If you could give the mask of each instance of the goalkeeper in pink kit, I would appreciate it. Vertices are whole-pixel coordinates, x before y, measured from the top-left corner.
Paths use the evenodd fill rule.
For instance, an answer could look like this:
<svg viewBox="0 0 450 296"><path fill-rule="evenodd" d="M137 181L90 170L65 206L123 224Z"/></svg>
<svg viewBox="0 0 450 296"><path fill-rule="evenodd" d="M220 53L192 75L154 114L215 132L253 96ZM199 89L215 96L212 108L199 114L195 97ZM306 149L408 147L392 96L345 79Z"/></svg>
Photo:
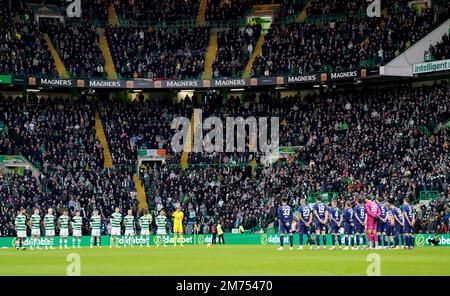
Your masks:
<svg viewBox="0 0 450 296"><path fill-rule="evenodd" d="M367 214L367 219L366 230L367 232L369 249L372 249L372 237L373 237L375 244L375 248L378 248L378 237L376 231L377 233L377 220L379 216L381 213L381 211L377 203L371 200L370 196L366 196L365 199L365 207Z"/></svg>

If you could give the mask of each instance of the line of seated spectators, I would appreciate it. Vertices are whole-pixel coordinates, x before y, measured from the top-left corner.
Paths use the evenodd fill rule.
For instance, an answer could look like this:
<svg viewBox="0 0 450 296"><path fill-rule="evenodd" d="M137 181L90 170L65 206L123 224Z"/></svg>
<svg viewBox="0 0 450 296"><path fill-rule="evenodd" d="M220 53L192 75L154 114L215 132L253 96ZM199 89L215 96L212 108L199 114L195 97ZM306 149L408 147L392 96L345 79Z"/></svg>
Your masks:
<svg viewBox="0 0 450 296"><path fill-rule="evenodd" d="M217 40L218 44L218 49L215 60L213 64L213 77L238 77L244 69L253 51L257 41L261 33L261 25L248 25L245 27L237 27L231 28L225 31L218 32Z"/></svg>
<svg viewBox="0 0 450 296"><path fill-rule="evenodd" d="M48 34L52 41L69 74L78 77L106 77L104 66L104 59L99 46L99 38L95 27L86 22L82 22L76 25L63 24L57 19L42 18L39 23L41 32Z"/></svg>
<svg viewBox="0 0 450 296"><path fill-rule="evenodd" d="M201 74L203 70L206 51L208 45L209 29L206 27L198 27L190 29L178 27L168 28L125 28L107 28L106 33L109 46L115 65L116 71L124 77L145 78L166 78L175 79L198 78Z"/></svg>

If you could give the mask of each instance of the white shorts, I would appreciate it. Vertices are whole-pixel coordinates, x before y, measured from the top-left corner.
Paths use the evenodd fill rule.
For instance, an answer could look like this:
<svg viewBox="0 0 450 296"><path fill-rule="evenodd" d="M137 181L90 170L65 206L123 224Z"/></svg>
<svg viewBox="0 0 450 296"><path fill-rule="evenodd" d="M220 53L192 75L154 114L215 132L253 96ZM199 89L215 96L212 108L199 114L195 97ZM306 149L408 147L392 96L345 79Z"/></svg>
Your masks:
<svg viewBox="0 0 450 296"><path fill-rule="evenodd" d="M26 231L17 231L17 237L20 238L26 238L27 234L26 236Z"/></svg>
<svg viewBox="0 0 450 296"><path fill-rule="evenodd" d="M150 235L150 231L147 229L145 230L141 230L140 234L143 235Z"/></svg>
<svg viewBox="0 0 450 296"><path fill-rule="evenodd" d="M111 235L119 235L119 236L121 235L121 231L120 227L112 227L111 231Z"/></svg>
<svg viewBox="0 0 450 296"><path fill-rule="evenodd" d="M94 236L100 236L100 230L98 229L94 230L94 228L91 232L91 235Z"/></svg>
<svg viewBox="0 0 450 296"><path fill-rule="evenodd" d="M46 236L55 236L55 230L46 230Z"/></svg>
<svg viewBox="0 0 450 296"><path fill-rule="evenodd" d="M80 230L73 230L73 234L71 234L75 237L81 237L82 235L82 231Z"/></svg>
<svg viewBox="0 0 450 296"><path fill-rule="evenodd" d="M158 229L157 231L157 235L166 235L166 229Z"/></svg>
<svg viewBox="0 0 450 296"><path fill-rule="evenodd" d="M125 232L125 236L134 235L134 230L132 230L126 229Z"/></svg>
<svg viewBox="0 0 450 296"><path fill-rule="evenodd" d="M40 229L32 229L31 234L34 236L40 236Z"/></svg>
<svg viewBox="0 0 450 296"><path fill-rule="evenodd" d="M60 229L60 236L63 237L68 237L69 233L67 228L65 229Z"/></svg>

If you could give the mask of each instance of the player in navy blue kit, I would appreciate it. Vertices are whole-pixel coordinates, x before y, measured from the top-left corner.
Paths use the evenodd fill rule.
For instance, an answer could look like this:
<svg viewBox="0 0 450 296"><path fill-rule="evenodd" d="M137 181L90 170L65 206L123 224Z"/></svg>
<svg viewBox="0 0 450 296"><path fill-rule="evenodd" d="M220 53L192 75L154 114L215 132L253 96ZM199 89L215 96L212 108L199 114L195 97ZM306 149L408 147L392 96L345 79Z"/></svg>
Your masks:
<svg viewBox="0 0 450 296"><path fill-rule="evenodd" d="M386 228L386 237L388 237L389 241L390 248L393 249L394 247L394 230L393 228L394 222L391 210L389 208L389 204L388 207L387 215Z"/></svg>
<svg viewBox="0 0 450 296"><path fill-rule="evenodd" d="M379 244L379 245L380 250L383 246L386 250L388 244L386 236L387 221L388 207L384 202L383 198L379 195L377 198L378 205L380 209L380 213L379 220L377 224L377 232Z"/></svg>
<svg viewBox="0 0 450 296"><path fill-rule="evenodd" d="M342 221L342 212L337 206L337 202L336 200L332 200L331 204L331 208L329 210L330 228L330 232L332 236L332 247L328 250L333 250L335 249L336 241L337 239L339 246L339 248L342 249L342 245L340 233L340 229Z"/></svg>
<svg viewBox="0 0 450 296"><path fill-rule="evenodd" d="M292 227L293 217L293 209L288 205L287 204L287 199L282 197L281 201L281 205L278 209L278 213L280 232L280 246L278 250L283 250L284 240L284 234L287 233L289 234L290 250L293 250L293 231Z"/></svg>
<svg viewBox="0 0 450 296"><path fill-rule="evenodd" d="M354 218L353 220L354 212L352 207L351 206L351 202L346 200L344 214L343 213L344 226L344 236L345 246L344 250L349 250L349 238L351 243L352 249L354 245L353 235L354 229Z"/></svg>
<svg viewBox="0 0 450 296"><path fill-rule="evenodd" d="M310 246L310 249L312 249L312 243L310 231L310 227L312 222L312 212L311 208L307 205L306 204L306 200L301 198L300 203L300 207L298 208L299 216L299 243L300 245L298 249L303 251L303 235L306 234L307 238L307 242Z"/></svg>
<svg viewBox="0 0 450 296"><path fill-rule="evenodd" d="M359 248L360 244L360 235L362 235L363 241L363 248L365 248L366 243L365 230L365 226L367 221L367 217L363 199L362 198L358 198L357 200L356 198L356 205L354 209L355 226L355 230L356 248Z"/></svg>
<svg viewBox="0 0 450 296"><path fill-rule="evenodd" d="M394 205L395 200L391 199L389 202L389 207L392 213L392 216L394 220L394 235L395 249L399 249L401 244L402 249L403 247L404 235L404 217L402 211Z"/></svg>
<svg viewBox="0 0 450 296"><path fill-rule="evenodd" d="M314 213L314 220L316 235L316 239L317 249L321 248L320 247L320 234L322 235L323 245L324 249L326 249L326 226L328 218L328 212L327 207L321 202L321 198L322 197L318 196L316 198L316 202L313 207Z"/></svg>
<svg viewBox="0 0 450 296"><path fill-rule="evenodd" d="M415 216L413 207L409 204L409 198L404 198L403 203L403 212L405 220L404 225L405 240L405 244L408 249L412 249L414 244L413 237L413 232L415 221Z"/></svg>

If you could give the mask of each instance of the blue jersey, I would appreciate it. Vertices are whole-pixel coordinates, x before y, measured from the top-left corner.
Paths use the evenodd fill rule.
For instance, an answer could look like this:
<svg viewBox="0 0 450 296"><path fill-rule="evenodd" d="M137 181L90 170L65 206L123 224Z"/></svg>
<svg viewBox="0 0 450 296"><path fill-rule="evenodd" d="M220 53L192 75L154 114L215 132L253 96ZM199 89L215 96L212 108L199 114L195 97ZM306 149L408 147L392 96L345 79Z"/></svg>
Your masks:
<svg viewBox="0 0 450 296"><path fill-rule="evenodd" d="M380 212L380 216L378 216L382 219L386 219L387 218L388 208L385 204L381 203L380 205L379 203Z"/></svg>
<svg viewBox="0 0 450 296"><path fill-rule="evenodd" d="M389 224L391 224L392 220L393 219L391 210L388 209L386 213L386 222Z"/></svg>
<svg viewBox="0 0 450 296"><path fill-rule="evenodd" d="M299 212L302 219L306 222L308 222L310 218L311 214L311 208L307 205L303 206L301 206L298 208L298 212ZM302 221L299 222L303 223Z"/></svg>
<svg viewBox="0 0 450 296"><path fill-rule="evenodd" d="M313 207L315 213L317 213L318 217L322 220L326 219L325 218L325 213L328 211L326 206L322 203L315 203Z"/></svg>
<svg viewBox="0 0 450 296"><path fill-rule="evenodd" d="M283 206L280 206L278 209L278 217L283 224L289 223L291 224L293 220L293 211L291 207L287 205Z"/></svg>
<svg viewBox="0 0 450 296"><path fill-rule="evenodd" d="M366 211L364 206L358 204L358 205L355 206L354 211L355 214L359 219L362 223L364 223L366 216ZM356 222L359 223L359 222L356 218Z"/></svg>
<svg viewBox="0 0 450 296"><path fill-rule="evenodd" d="M347 223L351 223L349 224L353 223L353 218L354 212L352 208L346 208L344 212L344 221Z"/></svg>
<svg viewBox="0 0 450 296"><path fill-rule="evenodd" d="M405 206L404 204L403 211L406 215L406 216L410 222L412 222L414 215L414 210L412 206L408 204L406 204Z"/></svg>
<svg viewBox="0 0 450 296"><path fill-rule="evenodd" d="M329 210L329 214L332 219L332 221L330 218L330 220L332 224L339 223L342 217L342 212L339 208L335 207L336 208L332 207Z"/></svg>
<svg viewBox="0 0 450 296"><path fill-rule="evenodd" d="M402 211L398 208L394 207L391 212L392 212L392 214L395 218L392 218L395 220L395 224L399 224L398 223L397 220L400 221L401 225L402 224L404 223L404 219ZM397 219L396 221L395 219L396 217Z"/></svg>

